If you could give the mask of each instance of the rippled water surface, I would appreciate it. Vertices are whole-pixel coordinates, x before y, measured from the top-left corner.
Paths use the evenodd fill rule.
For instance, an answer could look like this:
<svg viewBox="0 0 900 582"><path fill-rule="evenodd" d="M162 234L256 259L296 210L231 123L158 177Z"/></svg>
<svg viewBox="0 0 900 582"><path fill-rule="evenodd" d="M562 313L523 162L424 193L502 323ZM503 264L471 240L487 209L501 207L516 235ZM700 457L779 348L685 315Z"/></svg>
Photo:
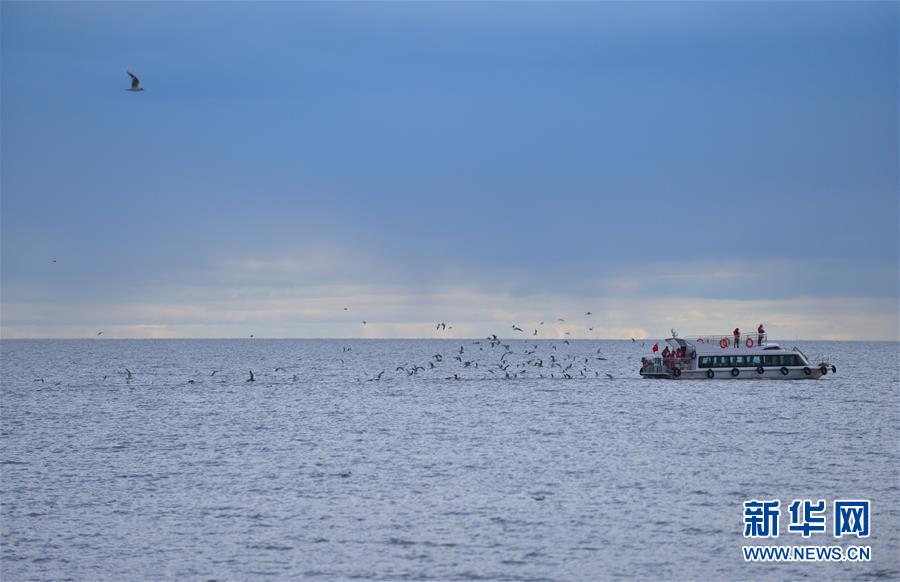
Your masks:
<svg viewBox="0 0 900 582"><path fill-rule="evenodd" d="M897 343L798 343L811 358L829 355L839 371L819 381L651 381L636 375L641 346L630 342L510 342L507 371L496 367L505 348L470 341L125 341L2 341L2 437L0 443L3 580L49 579L272 578L592 579L618 577L653 579L900 577L900 499ZM744 564L741 502L752 498L790 500L803 497L872 499L872 562L864 564ZM808 542L783 531L778 544L834 543L830 535L817 534ZM575 377L562 380L552 354ZM395 368L424 366L412 376ZM546 366L519 365L538 356Z"/></svg>

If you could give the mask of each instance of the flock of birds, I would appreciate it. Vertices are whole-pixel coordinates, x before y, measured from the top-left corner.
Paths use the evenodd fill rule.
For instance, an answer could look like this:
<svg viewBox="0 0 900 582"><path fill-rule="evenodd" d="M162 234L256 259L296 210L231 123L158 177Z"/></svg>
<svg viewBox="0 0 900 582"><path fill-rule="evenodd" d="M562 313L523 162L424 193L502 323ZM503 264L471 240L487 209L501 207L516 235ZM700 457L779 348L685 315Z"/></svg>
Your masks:
<svg viewBox="0 0 900 582"><path fill-rule="evenodd" d="M600 348L590 355L567 352L566 347L573 343L568 339L557 342L534 343L529 341L500 339L495 333L482 340L470 341L468 352L464 343L447 354L436 352L427 361L407 363L396 366L393 373L410 377L420 375L441 378L445 380L482 379L494 378L508 380L524 378L556 379L599 378L602 371L597 369L598 363L607 361ZM386 369L365 380L370 382L383 380ZM610 373L604 372L605 378L614 379Z"/></svg>
<svg viewBox="0 0 900 582"><path fill-rule="evenodd" d="M394 379L415 378L451 381L460 380L498 380L535 379L564 380L614 378L606 369L606 358L600 349L586 351L575 343L570 332L565 332L565 337L552 339L535 339L545 322L541 321L532 330L513 323L510 327L513 336L505 339L494 333L480 340L466 340L429 356L421 355L414 361L398 362L390 367L371 374L360 373L358 364L364 363L362 358L356 361L352 346L341 345L341 355L334 358L334 364L340 364L338 372L355 378L355 382L377 382ZM301 381L301 375L289 372L283 365L273 369L274 377L267 378L267 382ZM436 324L435 329L439 336L454 327L443 321ZM243 382L253 383L259 380L257 371L249 369ZM119 373L129 384L137 377L129 368ZM186 380L188 385L203 382L200 376ZM206 377L215 377L221 370L212 370ZM584 324L584 329L593 330L589 322ZM566 323L565 318L556 318L557 323ZM44 378L35 378L35 382L44 382ZM447 346L448 339L438 345ZM585 317L591 316L592 312L587 310ZM316 367L319 362L303 368ZM350 307L343 307L344 312L350 311ZM633 337L631 343L639 343ZM103 376L104 382L111 376Z"/></svg>
<svg viewBox="0 0 900 582"><path fill-rule="evenodd" d="M416 377L439 380L482 380L551 379L566 380L599 378L614 379L613 375L604 371L602 362L608 361L600 348L587 354L567 350L574 340L548 341L539 342L502 339L493 334L483 340L473 340L460 344L449 351L437 351L427 358L418 361L398 363L393 370L383 369L365 378L356 375L355 382L377 382L391 379ZM298 373L290 373L284 366L274 368L273 373L277 375L276 382L292 381L297 382L302 379ZM344 368L352 356L353 347L343 345L338 363ZM138 377L128 368L119 374L129 384ZM244 383L258 382L258 372L249 368ZM185 382L191 385L201 383L201 379L191 378ZM212 379L220 370L212 370L207 377ZM45 378L35 378L34 382L45 383ZM102 381L108 380L112 376L104 374Z"/></svg>

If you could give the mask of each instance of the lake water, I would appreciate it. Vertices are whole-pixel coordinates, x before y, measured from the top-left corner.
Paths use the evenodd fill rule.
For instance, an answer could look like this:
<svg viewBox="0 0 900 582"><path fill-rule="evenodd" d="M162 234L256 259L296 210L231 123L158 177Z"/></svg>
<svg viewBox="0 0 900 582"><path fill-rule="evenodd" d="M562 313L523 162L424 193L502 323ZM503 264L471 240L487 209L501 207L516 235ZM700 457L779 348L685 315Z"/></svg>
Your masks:
<svg viewBox="0 0 900 582"><path fill-rule="evenodd" d="M254 339L211 341L2 341L0 576L4 581L65 578L97 580L310 578L453 579L759 579L900 577L900 388L897 343L797 343L812 359L828 355L839 371L817 381L651 381L637 376L638 360L647 349L629 341L511 342L507 371L496 367L505 348L469 341L319 341ZM742 502L751 499L780 499L784 508L795 498L821 499L837 499L871 499L871 537L865 540L787 533L785 514L778 544L870 545L871 563L755 564L742 561ZM572 379L549 378L551 355L569 369ZM424 366L412 376L395 368ZM519 363L541 357L544 368Z"/></svg>

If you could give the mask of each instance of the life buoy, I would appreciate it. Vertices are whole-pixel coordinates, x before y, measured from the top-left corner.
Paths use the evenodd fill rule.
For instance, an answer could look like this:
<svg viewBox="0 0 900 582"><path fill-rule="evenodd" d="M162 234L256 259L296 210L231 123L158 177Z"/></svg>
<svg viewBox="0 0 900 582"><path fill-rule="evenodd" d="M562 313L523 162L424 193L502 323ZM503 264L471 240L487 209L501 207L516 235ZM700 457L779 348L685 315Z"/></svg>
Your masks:
<svg viewBox="0 0 900 582"><path fill-rule="evenodd" d="M673 372L673 376L676 378L680 377L682 374L682 373L681 369L677 368L674 368Z"/></svg>
<svg viewBox="0 0 900 582"><path fill-rule="evenodd" d="M805 367L804 366L803 371L806 376L810 376L811 374L812 373L810 368L809 367Z"/></svg>
<svg viewBox="0 0 900 582"><path fill-rule="evenodd" d="M706 373L706 377L709 378L714 378L716 374L716 373L711 370L707 370Z"/></svg>
<svg viewBox="0 0 900 582"><path fill-rule="evenodd" d="M823 376L828 374L828 369L827 365L823 364L822 364L820 368L820 370Z"/></svg>
<svg viewBox="0 0 900 582"><path fill-rule="evenodd" d="M724 349L728 347L729 346L729 342L728 338L722 338L719 343L720 347Z"/></svg>
<svg viewBox="0 0 900 582"><path fill-rule="evenodd" d="M739 376L740 372L740 370L736 367L734 367L733 369L732 367L731 374L734 378L735 377Z"/></svg>
<svg viewBox="0 0 900 582"><path fill-rule="evenodd" d="M788 368L783 366L783 367L780 368L782 375L787 375L789 374L789 370Z"/></svg>
<svg viewBox="0 0 900 582"><path fill-rule="evenodd" d="M757 373L761 375L764 374L765 370L763 366L762 367L761 365L756 368Z"/></svg>
<svg viewBox="0 0 900 582"><path fill-rule="evenodd" d="M748 337L745 342L745 346L748 348L752 348L754 344L753 339L749 337Z"/></svg>
<svg viewBox="0 0 900 582"><path fill-rule="evenodd" d="M836 366L834 365L832 365L831 368L832 373L836 373Z"/></svg>

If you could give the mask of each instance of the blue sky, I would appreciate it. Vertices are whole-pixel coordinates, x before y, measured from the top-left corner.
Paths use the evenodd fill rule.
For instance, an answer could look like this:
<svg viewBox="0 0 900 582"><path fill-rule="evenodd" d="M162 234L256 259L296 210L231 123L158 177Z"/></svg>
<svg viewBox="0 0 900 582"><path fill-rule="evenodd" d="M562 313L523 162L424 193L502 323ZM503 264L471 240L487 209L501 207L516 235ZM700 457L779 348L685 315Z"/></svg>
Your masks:
<svg viewBox="0 0 900 582"><path fill-rule="evenodd" d="M898 3L262 3L2 3L2 337L84 337L103 329L110 337L432 337L434 321L454 320L454 334L479 336L520 324L594 312L593 319L546 331L589 337L658 335L673 327L707 333L764 322L794 338L898 339L899 184ZM139 73L147 90L130 94L125 69Z"/></svg>

